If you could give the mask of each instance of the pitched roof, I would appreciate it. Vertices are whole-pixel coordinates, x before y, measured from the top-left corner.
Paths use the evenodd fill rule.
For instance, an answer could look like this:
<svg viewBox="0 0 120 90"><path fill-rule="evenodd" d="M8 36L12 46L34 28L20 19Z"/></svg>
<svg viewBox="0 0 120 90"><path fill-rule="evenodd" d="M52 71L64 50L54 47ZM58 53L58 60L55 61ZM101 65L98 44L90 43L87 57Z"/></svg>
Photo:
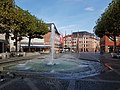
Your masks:
<svg viewBox="0 0 120 90"><path fill-rule="evenodd" d="M55 32L59 35L61 34L59 33L54 23L47 23L48 27L50 27L50 33L51 31L51 25L54 25Z"/></svg>

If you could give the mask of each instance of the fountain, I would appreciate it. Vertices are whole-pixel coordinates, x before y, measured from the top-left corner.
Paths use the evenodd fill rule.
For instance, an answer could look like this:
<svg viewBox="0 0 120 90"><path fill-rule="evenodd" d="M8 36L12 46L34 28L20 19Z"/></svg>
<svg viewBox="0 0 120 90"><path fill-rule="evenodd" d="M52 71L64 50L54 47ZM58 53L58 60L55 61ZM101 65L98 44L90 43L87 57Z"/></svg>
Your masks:
<svg viewBox="0 0 120 90"><path fill-rule="evenodd" d="M64 79L78 79L87 77L96 75L100 74L102 67L100 63L98 62L84 60L80 60L71 55L67 54L66 54L64 55L63 55L59 58L54 60L55 65L54 63L53 65L53 63L48 65L49 61L49 56L45 56L44 60L43 58L41 59L37 58L30 61L26 61L28 62L24 64L18 63L20 64L9 65L11 66L4 67L4 70L8 70L14 72L23 72L27 73L27 72L40 74L40 76L49 77L59 78Z"/></svg>
<svg viewBox="0 0 120 90"><path fill-rule="evenodd" d="M100 74L102 67L100 63L98 62L84 60L80 60L73 55L71 54L64 54L60 57L56 59L54 59L54 46L55 36L55 32L54 28L52 28L51 39L51 54L50 56L42 56L45 58L36 58L29 61L25 61L28 63L18 64L12 65L4 68L5 70L9 70L13 72L15 71L16 72L21 72L21 71L26 73L27 72L35 72L33 73L38 72L36 73L44 76L44 77L47 76L45 77L50 77L66 79L78 79L87 77L96 75ZM50 57L51 56L51 60L49 59Z"/></svg>
<svg viewBox="0 0 120 90"><path fill-rule="evenodd" d="M55 39L55 32L54 27L52 27L51 34L51 41L50 39L51 43L51 59L49 63L46 65L54 65L55 64L54 61L54 51Z"/></svg>

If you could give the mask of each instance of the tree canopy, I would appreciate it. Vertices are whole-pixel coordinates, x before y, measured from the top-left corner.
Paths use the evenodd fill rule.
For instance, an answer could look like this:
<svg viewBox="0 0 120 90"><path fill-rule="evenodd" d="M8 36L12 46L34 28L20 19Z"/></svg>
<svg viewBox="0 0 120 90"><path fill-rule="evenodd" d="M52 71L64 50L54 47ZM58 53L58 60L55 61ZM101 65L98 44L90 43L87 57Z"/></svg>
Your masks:
<svg viewBox="0 0 120 90"><path fill-rule="evenodd" d="M101 37L105 36L105 35L113 41L114 41L115 49L116 47L116 37L120 35L120 0L113 0L109 5L107 9L105 11L97 21L95 28L94 26L94 30L95 34L99 37Z"/></svg>
<svg viewBox="0 0 120 90"><path fill-rule="evenodd" d="M112 35L119 36L120 34L120 0L113 0L109 5L108 7L105 11L97 21L96 26L94 28L95 34L99 37L101 37L105 35L110 36L114 36Z"/></svg>
<svg viewBox="0 0 120 90"><path fill-rule="evenodd" d="M16 5L15 4L14 0L0 0L0 33L7 33L5 34L13 33L16 40L16 44L17 43L17 39L18 35L28 35L35 36L36 33L38 37L39 34L39 36L44 34L48 32L48 28L46 24L43 20L39 19L30 13L26 10L24 10ZM16 47L17 49L17 46Z"/></svg>

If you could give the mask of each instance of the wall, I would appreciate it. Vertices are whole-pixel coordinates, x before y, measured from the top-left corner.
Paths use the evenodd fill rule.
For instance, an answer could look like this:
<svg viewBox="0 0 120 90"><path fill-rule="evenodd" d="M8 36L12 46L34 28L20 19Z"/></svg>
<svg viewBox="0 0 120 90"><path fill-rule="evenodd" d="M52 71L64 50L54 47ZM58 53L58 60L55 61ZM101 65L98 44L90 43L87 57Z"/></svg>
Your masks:
<svg viewBox="0 0 120 90"><path fill-rule="evenodd" d="M114 51L112 50L110 51L110 48L113 48L114 44L114 42L110 40L107 36L103 36L105 37L100 38L100 44L101 50L102 48L105 52L109 52ZM118 37L118 39L116 43L118 48L119 46L120 48L120 37Z"/></svg>

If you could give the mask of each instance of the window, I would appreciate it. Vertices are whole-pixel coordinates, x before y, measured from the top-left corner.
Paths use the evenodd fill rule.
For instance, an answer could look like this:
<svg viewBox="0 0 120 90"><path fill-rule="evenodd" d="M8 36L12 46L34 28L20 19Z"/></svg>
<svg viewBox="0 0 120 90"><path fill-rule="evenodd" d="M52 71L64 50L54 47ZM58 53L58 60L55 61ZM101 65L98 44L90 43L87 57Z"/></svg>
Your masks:
<svg viewBox="0 0 120 90"><path fill-rule="evenodd" d="M111 43L113 38L111 36L110 38L109 36L109 40ZM116 38L116 42L118 42L119 37L117 35Z"/></svg>

